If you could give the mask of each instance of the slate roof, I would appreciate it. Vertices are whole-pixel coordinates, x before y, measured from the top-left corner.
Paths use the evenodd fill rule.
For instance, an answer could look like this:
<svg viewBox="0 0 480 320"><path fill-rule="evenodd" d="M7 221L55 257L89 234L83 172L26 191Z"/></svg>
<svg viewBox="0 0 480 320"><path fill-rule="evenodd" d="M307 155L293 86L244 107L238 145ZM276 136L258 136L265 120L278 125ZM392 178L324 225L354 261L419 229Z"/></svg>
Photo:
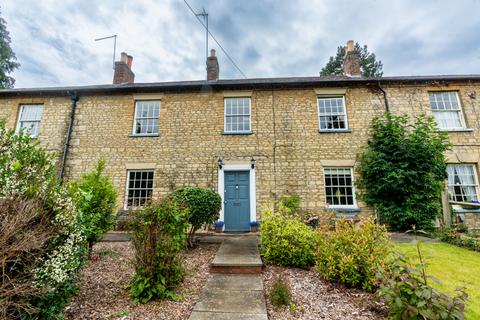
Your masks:
<svg viewBox="0 0 480 320"><path fill-rule="evenodd" d="M356 86L398 83L420 83L437 82L441 83L448 82L476 82L480 81L480 74L469 74L465 75L436 75L414 76L398 76L374 78L336 76L308 77L259 78L239 79L222 79L214 81L201 80L195 81L156 82L146 83L122 84L111 84L78 86L26 88L4 89L0 90L0 97L5 96L42 95L62 95L71 92L90 94L140 93L164 91L187 91L232 90L246 90L258 88L285 88L306 87L339 86Z"/></svg>

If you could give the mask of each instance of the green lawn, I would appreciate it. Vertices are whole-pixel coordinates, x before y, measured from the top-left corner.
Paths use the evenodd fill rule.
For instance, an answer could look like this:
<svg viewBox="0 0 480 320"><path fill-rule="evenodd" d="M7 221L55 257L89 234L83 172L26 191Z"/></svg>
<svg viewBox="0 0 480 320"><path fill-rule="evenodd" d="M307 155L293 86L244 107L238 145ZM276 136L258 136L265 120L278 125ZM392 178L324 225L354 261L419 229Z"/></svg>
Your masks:
<svg viewBox="0 0 480 320"><path fill-rule="evenodd" d="M455 292L455 287L460 286L464 286L469 296L469 300L466 305L466 319L480 319L480 253L461 248L445 243L421 243L421 248L427 264L427 273L433 276L441 281L440 286L432 282L432 285L442 291L451 293ZM399 251L408 256L416 256L416 246L408 243L397 243L395 245Z"/></svg>

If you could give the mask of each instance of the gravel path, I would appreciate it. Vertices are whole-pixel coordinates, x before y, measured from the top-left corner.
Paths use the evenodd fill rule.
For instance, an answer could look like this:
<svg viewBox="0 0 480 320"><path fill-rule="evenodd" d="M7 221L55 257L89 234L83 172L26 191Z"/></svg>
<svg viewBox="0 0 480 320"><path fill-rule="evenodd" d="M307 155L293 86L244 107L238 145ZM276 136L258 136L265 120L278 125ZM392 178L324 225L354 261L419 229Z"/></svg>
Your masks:
<svg viewBox="0 0 480 320"><path fill-rule="evenodd" d="M169 300L153 301L144 305L133 305L126 287L129 283L134 271L131 261L133 257L133 248L129 242L106 242L95 244L89 265L83 270L80 282L80 289L66 312L66 319L124 319L188 319L189 316L208 277L209 266L219 246L218 244L201 244L194 249L187 251L185 265L187 273L184 281L177 290L177 294L181 297L180 301L174 302Z"/></svg>
<svg viewBox="0 0 480 320"><path fill-rule="evenodd" d="M268 266L264 269L263 276L268 315L270 320L299 319L307 320L320 319L364 320L369 319L385 319L385 310L382 305L375 301L373 295L354 289L347 289L343 287L333 285L323 280L315 270L307 270L291 268L284 268L272 266ZM288 284L290 288L293 302L295 305L295 311L292 315L288 307L283 307L276 310L272 306L268 297L273 281L277 276L281 276Z"/></svg>

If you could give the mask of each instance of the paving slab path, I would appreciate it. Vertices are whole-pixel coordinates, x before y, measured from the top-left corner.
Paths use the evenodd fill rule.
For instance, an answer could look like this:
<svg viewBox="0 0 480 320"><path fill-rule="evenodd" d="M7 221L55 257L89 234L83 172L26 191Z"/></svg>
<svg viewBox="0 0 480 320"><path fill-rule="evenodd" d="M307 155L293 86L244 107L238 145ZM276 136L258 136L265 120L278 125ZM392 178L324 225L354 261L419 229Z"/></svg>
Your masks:
<svg viewBox="0 0 480 320"><path fill-rule="evenodd" d="M261 275L257 272L259 267L260 273L262 264L258 249L258 238L254 237L232 237L224 240L221 245L211 265L211 274L189 319L192 320L204 320L208 319L217 320L266 320L268 319Z"/></svg>

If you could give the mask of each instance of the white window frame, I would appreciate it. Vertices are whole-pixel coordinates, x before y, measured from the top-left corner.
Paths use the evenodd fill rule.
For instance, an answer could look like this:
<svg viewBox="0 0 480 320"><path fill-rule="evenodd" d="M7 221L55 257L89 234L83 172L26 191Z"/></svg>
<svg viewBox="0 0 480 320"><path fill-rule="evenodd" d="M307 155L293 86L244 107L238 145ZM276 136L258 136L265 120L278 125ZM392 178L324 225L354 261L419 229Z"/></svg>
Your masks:
<svg viewBox="0 0 480 320"><path fill-rule="evenodd" d="M474 185L468 184L470 185L461 185L464 186L474 187L476 194L478 200L480 200L480 189L477 171L476 165L472 163L449 163L448 166L469 166L473 168L474 181ZM447 179L447 191L452 200L453 200L454 195L450 194L450 187L454 187L456 185L451 185L450 186L448 176ZM448 169L447 171L447 176L448 174Z"/></svg>
<svg viewBox="0 0 480 320"><path fill-rule="evenodd" d="M358 209L358 208L355 191L355 180L353 167L341 167L330 166L322 168L323 169L324 190L326 207L334 209L338 208L345 209ZM351 178L352 184L351 189L352 187L352 194L353 204L349 205L341 205L343 204L335 205L329 204L327 198L327 192L326 173L326 169L349 169L350 171Z"/></svg>
<svg viewBox="0 0 480 320"><path fill-rule="evenodd" d="M128 169L127 172L127 176L125 188L124 205L124 210L140 208L143 206L129 206L128 203L129 190L130 190L129 186L130 182L130 173L133 172L151 172L153 173L152 184L152 197L149 199L153 199L153 195L155 184L154 186L155 180L155 170L153 169Z"/></svg>
<svg viewBox="0 0 480 320"><path fill-rule="evenodd" d="M157 99L150 99L146 100L146 99L142 100L138 99L140 100L135 100L134 115L134 117L132 127L132 131L131 135L134 136L158 136L160 131L160 126L161 106L161 100ZM158 129L156 133L136 133L137 110L137 107L139 102L158 102L159 106L158 119L157 117L158 125ZM154 118L148 118L150 117L143 118L143 117L140 119L156 119Z"/></svg>
<svg viewBox="0 0 480 320"><path fill-rule="evenodd" d="M443 91L428 91L428 97L431 111L435 119L435 113L448 112L457 112L459 116L460 125L462 125L460 127L450 128L441 128L439 123L436 120L439 130L444 131L461 131L466 129L466 123L463 112L463 108L461 102L458 91L450 90L445 90ZM454 93L458 104L459 109L457 110L452 109L446 110L441 110L433 109L432 105L430 101L430 94L438 94L441 93Z"/></svg>
<svg viewBox="0 0 480 320"><path fill-rule="evenodd" d="M43 104L21 104L19 110L18 116L15 133L19 133L20 131L21 123L24 122L38 122L39 127L38 129L38 133L36 134L31 134L30 130L28 129L23 131L27 132L29 132L31 137L35 138L39 136L40 132L41 121L43 116L43 112L44 106ZM42 109L42 111L39 120L33 120L35 121L29 120L22 120L22 115L25 108L31 107L33 106L38 107L39 105Z"/></svg>
<svg viewBox="0 0 480 320"><path fill-rule="evenodd" d="M319 131L322 132L332 132L349 130L349 126L348 119L346 104L345 95L317 95L317 107L318 121ZM321 120L320 105L319 100L322 99L331 99L333 98L342 98L343 108L343 114L345 121L345 128L331 129L322 129L321 126Z"/></svg>
<svg viewBox="0 0 480 320"><path fill-rule="evenodd" d="M224 97L224 133L229 134L248 134L252 132L252 126L251 122L252 114L252 106L251 97L241 96L237 96L233 97ZM249 103L249 111L248 115L249 119L249 130L244 130L228 131L227 128L227 116L226 107L227 109L226 101L232 99L248 99ZM236 115L239 116L247 116L243 114L241 115Z"/></svg>

